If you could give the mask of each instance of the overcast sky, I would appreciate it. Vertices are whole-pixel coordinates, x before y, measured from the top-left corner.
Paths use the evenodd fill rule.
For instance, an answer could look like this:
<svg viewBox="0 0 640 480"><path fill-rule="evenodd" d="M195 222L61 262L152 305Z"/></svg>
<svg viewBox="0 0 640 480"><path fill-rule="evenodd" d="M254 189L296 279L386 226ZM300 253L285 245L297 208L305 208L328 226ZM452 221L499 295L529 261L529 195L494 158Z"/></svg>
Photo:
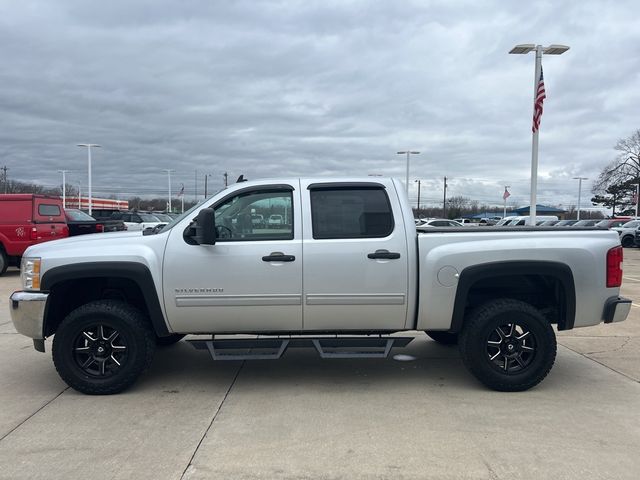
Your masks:
<svg viewBox="0 0 640 480"><path fill-rule="evenodd" d="M528 205L529 188L534 55L507 55L515 43L566 44L572 48L565 55L543 57L547 97L541 122L539 202L567 206L577 202L577 176L595 178L603 166L615 157L614 144L640 127L640 3L636 0L609 2L583 0L574 2L440 1L392 2L326 1L272 2L174 1L0 0L0 44L3 48L0 75L0 164L9 167L9 178L52 185L61 184L60 168L70 169L69 180L86 188L86 152L74 145L87 141L105 146L94 154L93 173L94 195L164 194L167 182L163 168L174 168L173 185L184 183L187 194L193 195L196 169L200 172L198 191L203 194L203 173L208 173L214 189L220 188L225 170L233 181L241 173L250 178L282 176L390 175L405 178L405 159L395 152L409 148L423 152L412 159L411 179L423 179L422 197L429 203L442 199L442 176L450 177L448 195L464 195L483 202L500 204L504 185L512 185L510 204ZM415 200L417 191L413 183L411 197Z"/></svg>

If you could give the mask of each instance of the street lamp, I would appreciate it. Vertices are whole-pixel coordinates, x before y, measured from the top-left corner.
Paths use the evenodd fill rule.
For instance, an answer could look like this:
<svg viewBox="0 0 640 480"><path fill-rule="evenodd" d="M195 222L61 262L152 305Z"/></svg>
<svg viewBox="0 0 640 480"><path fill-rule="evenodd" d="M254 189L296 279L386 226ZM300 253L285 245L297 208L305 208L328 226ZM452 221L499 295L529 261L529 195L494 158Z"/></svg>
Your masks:
<svg viewBox="0 0 640 480"><path fill-rule="evenodd" d="M588 178L586 177L573 177L573 179L575 179L579 180L578 198L577 209L577 220L580 220L581 197L581 191L582 181L584 180L588 180Z"/></svg>
<svg viewBox="0 0 640 480"><path fill-rule="evenodd" d="M63 209L66 209L66 173L71 172L71 170L58 170L59 173L62 173L62 181L63 179L62 186L62 191Z"/></svg>
<svg viewBox="0 0 640 480"><path fill-rule="evenodd" d="M420 202L421 184L421 180L419 179L417 179L413 181L418 183L418 190L417 207L417 211L418 219L420 216Z"/></svg>
<svg viewBox="0 0 640 480"><path fill-rule="evenodd" d="M542 71L541 60L543 54L552 55L560 55L567 51L570 47L563 45L558 45L554 44L544 47L542 45L528 44L519 44L512 48L509 53L512 54L527 54L535 51L534 95L534 117L536 112L536 99L538 95L538 85L541 81L541 75ZM532 151L531 174L531 192L529 225L536 225L537 180L538 160L538 140L539 128L534 127L532 137Z"/></svg>
<svg viewBox="0 0 640 480"><path fill-rule="evenodd" d="M163 171L167 172L168 178L168 206L168 212L170 213L172 212L171 195L171 173L175 171L176 170L170 169L163 169Z"/></svg>
<svg viewBox="0 0 640 480"><path fill-rule="evenodd" d="M405 155L406 153L406 187L407 193L408 195L409 187L409 181L410 159L410 155L416 155L421 153L417 151L405 150L407 151L398 151L397 154L402 155L400 154Z"/></svg>
<svg viewBox="0 0 640 480"><path fill-rule="evenodd" d="M77 146L82 147L86 147L88 154L88 212L90 216L92 213L92 176L91 163L92 159L91 154L91 147L101 148L101 145L95 144L77 144Z"/></svg>

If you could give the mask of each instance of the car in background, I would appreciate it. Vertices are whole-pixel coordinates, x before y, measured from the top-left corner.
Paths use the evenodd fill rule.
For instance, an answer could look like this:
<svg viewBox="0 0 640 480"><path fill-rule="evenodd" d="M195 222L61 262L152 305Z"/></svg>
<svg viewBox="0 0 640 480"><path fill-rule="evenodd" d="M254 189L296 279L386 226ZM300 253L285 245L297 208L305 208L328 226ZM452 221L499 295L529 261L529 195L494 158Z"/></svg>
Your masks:
<svg viewBox="0 0 640 480"><path fill-rule="evenodd" d="M600 220L597 220L589 219L587 220L580 220L573 224L572 227L595 227Z"/></svg>
<svg viewBox="0 0 640 480"><path fill-rule="evenodd" d="M505 225L510 226L527 226L530 218L530 216L520 216L516 217L507 224ZM538 222L554 220L557 221L559 217L550 215L536 215L536 226Z"/></svg>
<svg viewBox="0 0 640 480"><path fill-rule="evenodd" d="M67 225L69 229L69 236L73 236L96 233L102 233L104 230L104 225L91 216L78 209L64 209Z"/></svg>
<svg viewBox="0 0 640 480"><path fill-rule="evenodd" d="M424 221L415 227L419 229L424 227L428 228L445 227L462 227L463 225L458 222L454 220L444 219L430 219Z"/></svg>
<svg viewBox="0 0 640 480"><path fill-rule="evenodd" d="M479 222L479 226L491 226L496 225L501 219L502 221L502 217L498 216L494 216L492 217L485 217L481 218Z"/></svg>
<svg viewBox="0 0 640 480"><path fill-rule="evenodd" d="M251 220L253 228L264 228L266 225L263 214L252 214L251 216Z"/></svg>
<svg viewBox="0 0 640 480"><path fill-rule="evenodd" d="M268 219L268 225L283 225L284 223L283 216L279 214L271 214Z"/></svg>
<svg viewBox="0 0 640 480"><path fill-rule="evenodd" d="M457 218L453 220L456 222L457 222L463 226L478 226L478 223L471 220L472 219L466 218Z"/></svg>
<svg viewBox="0 0 640 480"><path fill-rule="evenodd" d="M636 229L640 226L640 220L634 220L627 222L620 227L614 227L610 229L616 231L617 231L620 236L620 240L623 247L628 248L635 246L635 233Z"/></svg>
<svg viewBox="0 0 640 480"><path fill-rule="evenodd" d="M162 222L167 224L172 222L174 217L170 216L169 214L163 213L157 213L155 212L151 214Z"/></svg>
<svg viewBox="0 0 640 480"><path fill-rule="evenodd" d="M121 220L125 225L127 230L132 231L143 231L149 227L154 228L158 226L166 225L167 222L163 222L153 215L147 213L131 211L133 212L116 212L112 214L111 219L114 220Z"/></svg>
<svg viewBox="0 0 640 480"><path fill-rule="evenodd" d="M545 227L553 226L560 222L558 221L560 220L541 220L536 223L536 226L540 226Z"/></svg>
<svg viewBox="0 0 640 480"><path fill-rule="evenodd" d="M503 218L496 223L495 226L501 227L502 226L508 225L512 220L516 218L515 216L507 216Z"/></svg>
<svg viewBox="0 0 640 480"><path fill-rule="evenodd" d="M62 200L58 197L33 194L0 194L0 275L2 275L10 265L19 266L21 257L25 250L30 246L51 240L68 237L69 233L63 209Z"/></svg>
<svg viewBox="0 0 640 480"><path fill-rule="evenodd" d="M576 220L562 220L560 221L553 226L557 227L568 227L576 223L578 221Z"/></svg>
<svg viewBox="0 0 640 480"><path fill-rule="evenodd" d="M623 219L619 218L614 218L612 219L606 219L599 221L596 225L597 227L611 229L620 227L632 219L626 218Z"/></svg>

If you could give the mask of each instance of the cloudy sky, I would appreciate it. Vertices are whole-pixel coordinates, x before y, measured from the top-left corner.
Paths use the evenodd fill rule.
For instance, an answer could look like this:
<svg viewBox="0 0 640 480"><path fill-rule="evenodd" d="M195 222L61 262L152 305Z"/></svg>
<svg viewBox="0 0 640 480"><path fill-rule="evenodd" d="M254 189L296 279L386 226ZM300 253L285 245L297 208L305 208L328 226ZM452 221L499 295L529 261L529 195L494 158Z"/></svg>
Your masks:
<svg viewBox="0 0 640 480"><path fill-rule="evenodd" d="M500 203L504 185L512 185L511 205L528 205L534 55L507 55L515 43L565 44L571 47L567 54L543 58L547 95L541 127L539 201L567 206L577 202L577 176L595 178L603 166L615 157L614 144L640 127L640 5L637 1L513 2L501 1L262 1L60 0L0 0L0 43L3 52L0 73L0 162L9 168L9 178L52 185L61 184L59 169L69 169L71 183L86 185L86 152L74 145L87 141L105 146L94 153L94 194L162 194L167 190L165 168L174 168L173 185L184 183L187 195L194 194L196 169L202 195L204 174L211 174L210 185L219 189L225 170L230 177L317 176L380 174L404 178L405 160L395 152L409 148L423 152L412 159L411 179L423 179L422 197L429 203L441 201L443 175L449 177L449 195L463 195L487 203ZM411 197L418 193L413 183Z"/></svg>

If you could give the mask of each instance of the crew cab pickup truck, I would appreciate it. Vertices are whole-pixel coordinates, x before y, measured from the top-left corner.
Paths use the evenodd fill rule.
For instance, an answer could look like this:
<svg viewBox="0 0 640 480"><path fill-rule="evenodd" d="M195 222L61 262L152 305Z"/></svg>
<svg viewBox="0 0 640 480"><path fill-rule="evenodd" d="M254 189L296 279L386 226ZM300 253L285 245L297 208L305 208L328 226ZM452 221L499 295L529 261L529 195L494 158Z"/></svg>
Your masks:
<svg viewBox="0 0 640 480"><path fill-rule="evenodd" d="M51 240L67 237L69 233L61 199L57 197L33 194L0 194L0 275L2 275L10 265L18 265L20 257L29 246Z"/></svg>
<svg viewBox="0 0 640 480"><path fill-rule="evenodd" d="M537 385L551 370L557 352L553 325L560 330L625 320L632 302L619 296L622 274L622 249L616 232L592 229L498 228L433 228L417 233L403 184L394 179L374 178L266 180L237 183L191 209L156 234L143 236L141 232L77 237L28 248L21 265L22 291L11 294L10 309L16 331L33 338L36 350L45 351L45 339L53 335L52 356L59 375L73 388L88 394L111 394L127 389L150 365L155 347L178 341L186 334L195 334L189 342L220 360L280 358L288 348L313 347L324 358L386 357L392 348L404 346L416 336L396 333L424 331L439 343L458 343L464 364L483 384L500 391L522 391ZM252 217L280 215L281 221L255 228Z"/></svg>

